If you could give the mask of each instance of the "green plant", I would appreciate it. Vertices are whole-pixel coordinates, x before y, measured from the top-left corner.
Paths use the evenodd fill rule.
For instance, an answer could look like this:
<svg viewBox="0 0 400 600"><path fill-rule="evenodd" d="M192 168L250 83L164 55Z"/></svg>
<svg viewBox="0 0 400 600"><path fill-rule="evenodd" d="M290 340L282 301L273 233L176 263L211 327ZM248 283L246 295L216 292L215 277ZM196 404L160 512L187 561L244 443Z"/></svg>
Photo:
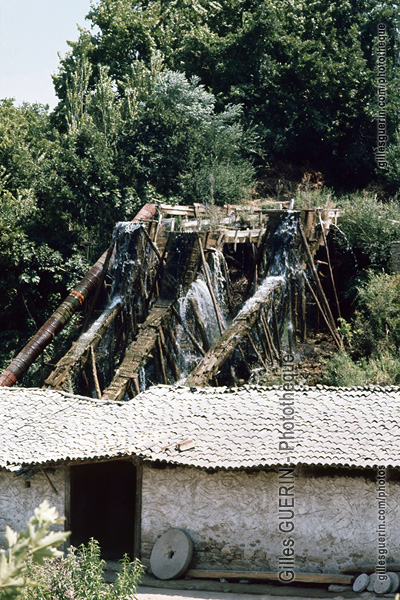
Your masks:
<svg viewBox="0 0 400 600"><path fill-rule="evenodd" d="M46 499L34 512L33 516L29 519L26 532L22 531L18 534L7 525L6 530L6 538L8 545L7 550L0 550L0 598L17 598L27 583L33 585L32 579L27 579L28 558L35 564L43 564L46 558L56 558L62 556L62 552L55 549L68 538L70 532L50 531L51 526L59 525L62 521L54 507L51 507Z"/></svg>
<svg viewBox="0 0 400 600"><path fill-rule="evenodd" d="M323 378L323 383L327 385L338 386L363 386L371 384L379 385L383 386L388 385L399 385L400 381L400 357L398 353L394 353L386 352L378 356L368 358L364 357L357 362L353 360L349 354L342 350L335 355L328 363L325 374Z"/></svg>
<svg viewBox="0 0 400 600"><path fill-rule="evenodd" d="M367 193L356 193L339 197L339 207L342 211L340 216L339 225L356 255L361 268L371 268L375 270L390 272L390 250L391 242L400 239L400 204L393 200L386 203L381 202L376 195Z"/></svg>
<svg viewBox="0 0 400 600"><path fill-rule="evenodd" d="M126 555L122 560L120 569L114 584L106 584L104 577L104 571L105 561L101 559L99 543L92 538L87 545L81 545L78 549L70 547L65 558L53 560L47 560L44 565L30 564L31 576L38 582L35 587L25 588L22 598L28 600L130 600L134 595L144 570L143 565L137 559L131 563Z"/></svg>

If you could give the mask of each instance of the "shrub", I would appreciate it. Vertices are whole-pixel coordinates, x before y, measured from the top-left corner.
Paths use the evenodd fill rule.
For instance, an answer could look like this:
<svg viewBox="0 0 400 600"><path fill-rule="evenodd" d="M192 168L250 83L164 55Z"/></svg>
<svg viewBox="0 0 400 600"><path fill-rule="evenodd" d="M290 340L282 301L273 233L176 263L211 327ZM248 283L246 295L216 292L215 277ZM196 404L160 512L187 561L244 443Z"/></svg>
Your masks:
<svg viewBox="0 0 400 600"><path fill-rule="evenodd" d="M344 351L340 351L329 361L325 375L322 382L327 385L338 386L364 386L370 384L385 386L386 385L399 385L400 381L400 357L398 353L392 354L388 352L376 357L364 358L357 362L353 361L349 354Z"/></svg>
<svg viewBox="0 0 400 600"><path fill-rule="evenodd" d="M127 600L133 598L144 569L138 559L131 563L126 555L122 561L120 570L114 584L107 584L104 579L103 569L106 562L100 559L100 546L96 540L91 539L87 546L81 545L78 549L70 547L66 557L53 560L47 560L44 565L39 566L31 563L29 567L31 576L38 584L34 587L25 588L22 596L23 600Z"/></svg>
<svg viewBox="0 0 400 600"><path fill-rule="evenodd" d="M340 226L357 257L360 267L389 272L390 268L390 258L391 242L400 239L400 205L393 200L387 203L380 202L374 194L354 194L342 197L338 203L343 212L339 221Z"/></svg>
<svg viewBox="0 0 400 600"><path fill-rule="evenodd" d="M51 507L46 499L39 507L35 509L34 514L29 520L26 534L23 530L18 534L9 527L6 527L6 539L9 546L7 550L0 549L0 598L14 598L19 596L22 589L28 590L27 582L32 585L33 581L28 578L28 560L33 564L42 564L46 559L59 557L63 554L55 548L68 538L69 532L50 531L51 527L60 523L64 519L60 519L55 507Z"/></svg>

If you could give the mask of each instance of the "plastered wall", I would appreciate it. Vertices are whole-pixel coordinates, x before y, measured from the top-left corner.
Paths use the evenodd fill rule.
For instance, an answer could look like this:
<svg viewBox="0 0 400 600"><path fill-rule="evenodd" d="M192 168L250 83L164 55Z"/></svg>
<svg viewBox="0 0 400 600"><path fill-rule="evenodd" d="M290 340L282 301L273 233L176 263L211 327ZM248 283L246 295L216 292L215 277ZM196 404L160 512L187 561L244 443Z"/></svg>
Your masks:
<svg viewBox="0 0 400 600"><path fill-rule="evenodd" d="M213 474L192 468L171 468L159 469L145 465L143 473L142 518L142 561L148 565L152 547L159 536L171 527L182 528L192 537L195 549L192 567L265 570L279 571L279 557L283 557L284 539L293 538L296 571L335 572L344 564L358 561L377 563L377 547L378 501L376 497L376 483L361 477L347 477L303 476L295 477L294 498L294 517L279 504L279 492L283 484L289 486L290 481L282 482L276 472L218 472ZM389 559L400 560L400 483L387 482L385 503L386 543ZM293 532L280 531L279 523L293 521Z"/></svg>
<svg viewBox="0 0 400 600"><path fill-rule="evenodd" d="M33 513L35 508L41 504L46 498L51 505L56 507L60 516L64 516L65 504L65 468L59 468L53 471L49 471L48 474L58 493L56 494L45 477L43 473L39 472L30 479L30 487L26 487L24 478L16 475L7 471L0 471L0 545L4 546L5 542L4 537L6 526L7 525L18 532L25 527L28 520ZM63 524L58 527L63 530Z"/></svg>

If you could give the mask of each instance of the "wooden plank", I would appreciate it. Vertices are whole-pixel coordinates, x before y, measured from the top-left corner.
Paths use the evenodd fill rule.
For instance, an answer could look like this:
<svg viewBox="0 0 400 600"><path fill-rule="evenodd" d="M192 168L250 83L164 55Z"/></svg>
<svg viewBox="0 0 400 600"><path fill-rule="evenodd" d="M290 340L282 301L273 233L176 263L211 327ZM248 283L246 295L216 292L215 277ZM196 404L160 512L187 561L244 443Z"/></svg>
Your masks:
<svg viewBox="0 0 400 600"><path fill-rule="evenodd" d="M140 367L144 365L150 353L156 344L159 334L159 329L163 321L170 313L172 305L174 301L163 301L158 300L146 320L141 326L136 338L127 349L125 356L120 366L117 370L113 380L107 388L103 392L102 400L107 400L118 401L122 399L132 379L136 388L137 386L137 377Z"/></svg>
<svg viewBox="0 0 400 600"><path fill-rule="evenodd" d="M90 353L90 346L95 350L101 340L104 333L112 324L121 311L122 306L122 302L120 302L109 309L109 313L106 317L101 325L98 329L93 329L93 336L89 336L87 332L73 344L69 351L60 359L53 371L45 381L45 388L59 389L63 389L63 385L70 372L79 361L80 370L82 370Z"/></svg>
<svg viewBox="0 0 400 600"><path fill-rule="evenodd" d="M203 358L192 371L188 378L189 385L205 386L216 377L223 365L224 365L243 338L253 327L258 319L259 315L260 304L271 301L273 290L281 292L281 285L279 281L275 288L271 289L268 298L255 303L253 308L243 315L236 319L228 329L224 331L221 337L210 349Z"/></svg>
<svg viewBox="0 0 400 600"><path fill-rule="evenodd" d="M280 581L279 576L279 572L261 571L242 571L214 570L189 569L185 574L186 577L199 578L218 579L222 578L227 579L250 579L261 580ZM293 582L294 583L339 584L346 585L351 585L355 579L353 575L325 573L296 573Z"/></svg>
<svg viewBox="0 0 400 600"><path fill-rule="evenodd" d="M95 387L98 400L100 398L102 394L98 378L96 362L95 353L92 345L90 346L90 350L92 365L92 370Z"/></svg>
<svg viewBox="0 0 400 600"><path fill-rule="evenodd" d="M358 564L352 564L346 565L340 568L340 572L346 574L359 574L363 573L370 574L374 573L376 570L376 564L370 563L360 563ZM391 563L387 562L386 565L386 570L392 572L400 572L400 563L398 562Z"/></svg>

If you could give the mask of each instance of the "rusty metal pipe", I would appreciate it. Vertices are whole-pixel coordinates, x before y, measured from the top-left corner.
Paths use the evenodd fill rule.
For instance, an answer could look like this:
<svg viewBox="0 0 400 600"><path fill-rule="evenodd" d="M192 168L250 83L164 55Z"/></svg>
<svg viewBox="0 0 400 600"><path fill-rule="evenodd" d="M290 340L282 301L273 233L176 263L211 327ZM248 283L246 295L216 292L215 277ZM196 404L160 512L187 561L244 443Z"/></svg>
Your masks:
<svg viewBox="0 0 400 600"><path fill-rule="evenodd" d="M12 386L26 371L29 367L43 351L53 340L54 338L96 288L100 279L107 254L107 250L92 267L84 277L69 294L68 296L30 341L23 349L13 360L0 377L0 387ZM151 204L146 204L133 219L133 222L146 221L152 220L156 215L157 210L155 206Z"/></svg>

